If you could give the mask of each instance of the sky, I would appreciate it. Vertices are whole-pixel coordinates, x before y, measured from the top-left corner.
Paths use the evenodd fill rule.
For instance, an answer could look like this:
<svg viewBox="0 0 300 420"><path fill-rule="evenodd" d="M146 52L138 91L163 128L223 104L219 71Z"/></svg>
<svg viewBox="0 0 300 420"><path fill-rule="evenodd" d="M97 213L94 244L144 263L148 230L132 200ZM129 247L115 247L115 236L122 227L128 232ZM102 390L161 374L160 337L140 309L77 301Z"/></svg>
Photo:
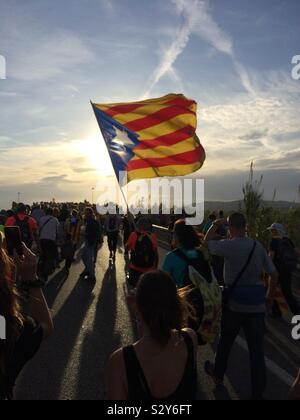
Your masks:
<svg viewBox="0 0 300 420"><path fill-rule="evenodd" d="M0 78L0 207L7 207L21 192L21 201L30 202L50 199L78 201L91 198L92 190L113 175L113 169L90 104L91 100L97 103L125 102L164 95L168 93L182 93L198 102L198 135L207 152L206 164L195 176L205 179L205 199L210 200L232 200L241 198L243 186L253 160L257 179L263 173L265 198L272 199L275 188L279 200L299 201L298 190L300 183L300 81L292 78L292 58L300 53L300 2L295 0L92 0L0 0L0 55L6 60L6 80Z"/></svg>

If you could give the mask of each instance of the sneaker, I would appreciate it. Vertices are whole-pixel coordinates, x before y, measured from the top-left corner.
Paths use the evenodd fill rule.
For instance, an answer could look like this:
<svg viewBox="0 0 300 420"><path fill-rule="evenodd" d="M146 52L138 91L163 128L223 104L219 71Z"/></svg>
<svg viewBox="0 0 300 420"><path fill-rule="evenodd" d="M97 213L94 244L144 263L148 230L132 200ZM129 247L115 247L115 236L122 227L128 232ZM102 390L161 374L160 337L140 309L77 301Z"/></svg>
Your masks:
<svg viewBox="0 0 300 420"><path fill-rule="evenodd" d="M223 380L220 379L215 376L214 370L214 366L210 361L206 361L204 367L205 373L209 376L211 377L214 382L216 386L222 386L223 384Z"/></svg>

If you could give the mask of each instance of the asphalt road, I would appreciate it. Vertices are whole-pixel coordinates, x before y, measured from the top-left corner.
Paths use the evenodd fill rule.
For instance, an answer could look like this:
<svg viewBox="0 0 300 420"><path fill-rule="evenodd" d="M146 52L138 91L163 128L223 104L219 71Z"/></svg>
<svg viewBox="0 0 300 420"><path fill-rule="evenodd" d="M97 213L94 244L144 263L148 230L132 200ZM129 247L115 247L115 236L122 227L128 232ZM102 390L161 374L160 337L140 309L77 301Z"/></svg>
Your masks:
<svg viewBox="0 0 300 420"><path fill-rule="evenodd" d="M24 370L17 383L15 395L16 400L89 400L104 399L104 371L109 355L119 347L132 343L135 337L135 326L125 301L124 295L125 262L121 247L118 252L116 266L109 266L108 252L105 244L99 253L97 267L97 284L92 284L78 278L83 268L79 255L76 262L72 267L69 278L65 281L62 272L57 272L45 288L46 297L53 314L55 325L55 335L44 343L40 351ZM290 384L300 366L300 342L293 341L291 337L291 325L286 321L267 321L266 350L268 369L268 387L266 395L267 399L276 400L286 399ZM213 348L209 346L199 348L198 364L199 376L199 399L212 400L230 400L248 399L250 395L250 376L247 350L242 334L233 348L224 388L216 390L211 381L204 373L203 366L206 359L213 360ZM167 252L160 248L161 260Z"/></svg>

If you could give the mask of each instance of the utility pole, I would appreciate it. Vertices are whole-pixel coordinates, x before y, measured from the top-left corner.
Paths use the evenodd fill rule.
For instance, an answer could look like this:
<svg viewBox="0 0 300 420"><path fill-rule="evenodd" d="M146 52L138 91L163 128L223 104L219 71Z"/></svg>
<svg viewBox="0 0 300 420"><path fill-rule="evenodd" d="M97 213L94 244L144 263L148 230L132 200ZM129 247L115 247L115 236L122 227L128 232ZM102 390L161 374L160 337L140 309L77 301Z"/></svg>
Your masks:
<svg viewBox="0 0 300 420"><path fill-rule="evenodd" d="M94 205L94 192L95 188L93 186L92 191L92 205Z"/></svg>

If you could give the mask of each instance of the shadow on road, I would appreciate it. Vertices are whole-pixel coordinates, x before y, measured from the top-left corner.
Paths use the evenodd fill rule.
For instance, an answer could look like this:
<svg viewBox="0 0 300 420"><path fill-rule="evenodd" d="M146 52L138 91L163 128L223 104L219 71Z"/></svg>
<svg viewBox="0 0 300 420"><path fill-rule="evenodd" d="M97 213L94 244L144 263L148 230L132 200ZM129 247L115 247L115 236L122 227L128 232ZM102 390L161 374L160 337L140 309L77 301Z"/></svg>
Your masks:
<svg viewBox="0 0 300 420"><path fill-rule="evenodd" d="M16 399L27 400L57 400L60 396L61 383L65 377L65 368L66 368L73 350L87 312L94 298L93 290L96 284L79 280L54 319L55 329L55 334L45 343L40 351L31 363L26 368L18 381L16 389ZM51 303L55 298L56 294L57 282L53 280L46 291L47 297ZM38 394L33 394L33 389L38 390Z"/></svg>
<svg viewBox="0 0 300 420"><path fill-rule="evenodd" d="M117 288L116 269L115 265L111 264L105 274L97 304L92 330L88 331L83 341L80 353L80 366L77 381L77 387L75 399L80 400L97 400L104 399L104 373L106 364L111 353L121 346L121 339L120 335L114 333L117 316Z"/></svg>

